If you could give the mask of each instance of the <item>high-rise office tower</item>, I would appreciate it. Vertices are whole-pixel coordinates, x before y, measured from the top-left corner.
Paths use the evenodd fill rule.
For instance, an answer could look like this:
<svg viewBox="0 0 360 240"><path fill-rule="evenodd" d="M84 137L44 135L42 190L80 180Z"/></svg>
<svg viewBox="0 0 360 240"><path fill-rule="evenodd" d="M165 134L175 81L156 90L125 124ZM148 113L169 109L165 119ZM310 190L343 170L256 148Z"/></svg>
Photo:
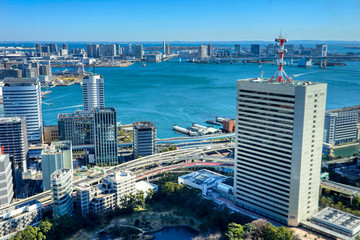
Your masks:
<svg viewBox="0 0 360 240"><path fill-rule="evenodd" d="M124 46L122 55L128 56L133 55L132 45L130 44L126 46Z"/></svg>
<svg viewBox="0 0 360 240"><path fill-rule="evenodd" d="M27 133L26 126L26 121L25 117L5 117L0 119L0 146L3 146L4 153L9 154L15 169L21 169L22 172L26 171L27 167L28 147Z"/></svg>
<svg viewBox="0 0 360 240"><path fill-rule="evenodd" d="M93 109L94 119L93 125L94 133L94 147L95 152L94 156L96 164L113 164L118 162L118 158L117 153L118 153L117 144L117 133L116 112L115 108L111 107L101 109L99 108Z"/></svg>
<svg viewBox="0 0 360 240"><path fill-rule="evenodd" d="M266 46L267 51L267 55L272 56L274 56L276 53L276 49L275 44L268 44L267 48Z"/></svg>
<svg viewBox="0 0 360 240"><path fill-rule="evenodd" d="M164 40L163 43L163 53L164 55L167 54L166 49L166 45Z"/></svg>
<svg viewBox="0 0 360 240"><path fill-rule="evenodd" d="M98 107L103 109L105 105L104 100L104 81L102 76L100 75L88 75L83 78L83 100L84 110L90 110Z"/></svg>
<svg viewBox="0 0 360 240"><path fill-rule="evenodd" d="M132 50L135 57L135 58L140 59L142 59L144 55L143 45L141 44L137 44L133 46L132 45Z"/></svg>
<svg viewBox="0 0 360 240"><path fill-rule="evenodd" d="M72 174L73 174L72 170L66 169L62 169L60 170L56 170L51 176L51 187L53 199L53 214L54 218L56 218L67 214L72 216L73 210L73 198L72 191L73 193L72 184Z"/></svg>
<svg viewBox="0 0 360 240"><path fill-rule="evenodd" d="M0 207L4 205L10 204L13 198L14 193L13 188L13 184L12 171L10 159L8 154L4 154L0 152Z"/></svg>
<svg viewBox="0 0 360 240"><path fill-rule="evenodd" d="M86 52L88 57L95 58L99 58L100 54L100 49L98 44L87 44L87 48Z"/></svg>
<svg viewBox="0 0 360 240"><path fill-rule="evenodd" d="M151 122L134 122L133 126L133 139L134 145L133 149L134 149L133 155L134 153L134 158L136 158L140 156L144 157L156 153L156 129L155 125Z"/></svg>
<svg viewBox="0 0 360 240"><path fill-rule="evenodd" d="M116 55L119 55L119 57L122 53L121 49L121 45L120 44L116 44Z"/></svg>
<svg viewBox="0 0 360 240"><path fill-rule="evenodd" d="M8 78L4 80L4 85L2 89L3 93L3 100L4 112L5 116L22 116L26 117L28 143L37 143L42 142L42 129L43 127L42 112L41 85L38 78L24 79L14 79Z"/></svg>
<svg viewBox="0 0 360 240"><path fill-rule="evenodd" d="M35 46L36 52L36 56L40 57L41 55L41 44L40 43L36 43Z"/></svg>
<svg viewBox="0 0 360 240"><path fill-rule="evenodd" d="M211 57L213 49L213 48L211 44L208 44L207 53L209 57Z"/></svg>
<svg viewBox="0 0 360 240"><path fill-rule="evenodd" d="M166 54L169 55L170 55L171 51L171 48L169 44L167 44L166 47Z"/></svg>
<svg viewBox="0 0 360 240"><path fill-rule="evenodd" d="M234 192L236 204L240 206L268 217L290 226L297 226L299 222L308 218L318 211L323 131L326 96L326 84L310 82L285 80L286 75L282 68L285 39L281 38L277 40L282 44L280 50L280 64L279 69L272 79L263 79L259 78L239 80L237 82L235 170Z"/></svg>
<svg viewBox="0 0 360 240"><path fill-rule="evenodd" d="M42 150L41 157L41 162L43 179L43 183L44 191L51 190L50 178L51 174L55 172L56 170L61 169L68 169L73 170L72 151L72 146L70 141L61 141L59 142L52 142L51 145Z"/></svg>
<svg viewBox="0 0 360 240"><path fill-rule="evenodd" d="M207 45L205 44L201 45L198 47L198 58L204 58L208 57L208 52Z"/></svg>
<svg viewBox="0 0 360 240"><path fill-rule="evenodd" d="M68 44L67 43L63 43L62 45L62 49L64 49L68 50Z"/></svg>
<svg viewBox="0 0 360 240"><path fill-rule="evenodd" d="M260 45L258 44L251 44L251 46L250 53L256 55L260 55Z"/></svg>
<svg viewBox="0 0 360 240"><path fill-rule="evenodd" d="M71 141L73 146L82 145L89 145L94 144L93 127L93 113L88 111L76 111L75 113L71 113L61 114L58 115L58 132L59 140L62 141L66 140Z"/></svg>
<svg viewBox="0 0 360 240"><path fill-rule="evenodd" d="M241 45L239 44L235 44L234 47L235 52L237 57L239 57L241 53Z"/></svg>

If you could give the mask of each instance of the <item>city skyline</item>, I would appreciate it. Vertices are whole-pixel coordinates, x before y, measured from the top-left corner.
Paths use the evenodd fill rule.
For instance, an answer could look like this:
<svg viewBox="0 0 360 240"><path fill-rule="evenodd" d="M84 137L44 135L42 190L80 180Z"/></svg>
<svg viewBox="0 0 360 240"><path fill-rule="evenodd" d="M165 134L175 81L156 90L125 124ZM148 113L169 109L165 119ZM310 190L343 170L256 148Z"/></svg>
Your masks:
<svg viewBox="0 0 360 240"><path fill-rule="evenodd" d="M163 1L150 2L138 1L102 1L100 5L95 1L82 2L58 1L32 1L28 0L14 3L6 0L2 4L4 21L0 33L2 37L1 41L117 41L159 41L163 40L172 41L246 41L253 40L270 41L281 32L289 39L332 40L354 41L360 39L360 32L354 30L360 23L360 18L357 13L360 8L360 3L356 1L347 1L338 5L338 1L316 2L306 1L301 3L270 0L258 2L249 2L226 1L221 4L214 1L199 1L195 2L185 1L175 6Z"/></svg>

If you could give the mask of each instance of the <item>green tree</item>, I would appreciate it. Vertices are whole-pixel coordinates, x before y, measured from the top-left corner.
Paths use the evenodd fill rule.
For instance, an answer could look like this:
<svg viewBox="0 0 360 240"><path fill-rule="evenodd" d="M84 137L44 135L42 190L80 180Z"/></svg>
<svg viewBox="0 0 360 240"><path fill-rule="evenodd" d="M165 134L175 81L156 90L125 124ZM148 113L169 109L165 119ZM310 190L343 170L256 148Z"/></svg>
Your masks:
<svg viewBox="0 0 360 240"><path fill-rule="evenodd" d="M45 235L50 231L52 227L52 223L47 220L43 221L42 220L39 226L41 232Z"/></svg>
<svg viewBox="0 0 360 240"><path fill-rule="evenodd" d="M293 238L293 231L290 229L283 227L283 226L279 228L274 226L273 225L269 223L267 228L264 233L264 237L263 235L264 240L292 240Z"/></svg>
<svg viewBox="0 0 360 240"><path fill-rule="evenodd" d="M244 234L244 231L242 226L241 225L241 224L234 223L230 223L228 226L228 231L224 234L227 236L229 240L241 240Z"/></svg>

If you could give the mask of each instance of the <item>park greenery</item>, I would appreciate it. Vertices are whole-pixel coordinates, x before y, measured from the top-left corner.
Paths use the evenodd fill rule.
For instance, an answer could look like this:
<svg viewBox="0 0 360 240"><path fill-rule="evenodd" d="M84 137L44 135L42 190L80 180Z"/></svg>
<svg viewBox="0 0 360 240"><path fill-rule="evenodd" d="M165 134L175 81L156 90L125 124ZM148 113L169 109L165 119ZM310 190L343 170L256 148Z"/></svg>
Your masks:
<svg viewBox="0 0 360 240"><path fill-rule="evenodd" d="M240 213L232 211L224 205L219 205L210 200L203 198L200 190L189 188L176 182L177 178L174 174L165 174L158 180L159 192L148 191L146 199L143 192L124 196L121 200L121 207L101 216L91 215L84 217L76 210L72 216L67 215L54 219L44 219L37 228L29 226L25 229L21 231L11 239L16 240L24 239L26 240L63 239L74 234L81 229L87 229L92 230L102 228L110 224L111 220L120 217L126 217L137 211L151 208L154 211L162 212L167 209L177 209L172 212L178 216L186 217L194 223L194 219L199 222L198 227L203 234L217 234L221 236L221 239L250 239L255 236L259 239L294 239L291 230L283 227L278 228L265 221L262 225L253 221L253 219ZM110 228L106 233L114 237L118 236L124 239L131 239L139 233L132 231L120 231L115 228ZM139 220L134 223L136 227L143 224ZM280 238L273 238L275 236Z"/></svg>
<svg viewBox="0 0 360 240"><path fill-rule="evenodd" d="M167 152L176 150L178 148L174 145L171 145L171 146L163 148L161 151L162 152Z"/></svg>
<svg viewBox="0 0 360 240"><path fill-rule="evenodd" d="M330 207L349 213L358 216L360 216L360 197L356 196L352 196L352 199L348 196L343 195L339 193L333 192L328 189L324 189L322 195L320 199L320 206L321 208Z"/></svg>

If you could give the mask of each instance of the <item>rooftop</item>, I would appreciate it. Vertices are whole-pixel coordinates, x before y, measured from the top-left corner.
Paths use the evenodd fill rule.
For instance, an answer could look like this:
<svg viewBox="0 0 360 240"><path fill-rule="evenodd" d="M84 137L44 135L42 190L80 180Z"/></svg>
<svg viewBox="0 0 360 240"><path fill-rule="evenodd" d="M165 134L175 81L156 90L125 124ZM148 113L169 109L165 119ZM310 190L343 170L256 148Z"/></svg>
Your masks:
<svg viewBox="0 0 360 240"><path fill-rule="evenodd" d="M52 175L51 173L51 180L56 181L56 180L66 176L71 170L69 169L58 169L60 170L56 170Z"/></svg>
<svg viewBox="0 0 360 240"><path fill-rule="evenodd" d="M217 173L204 169L184 175L179 177L185 180L191 181L193 183L197 185L206 185L210 186L214 184L219 181L223 180L227 177Z"/></svg>
<svg viewBox="0 0 360 240"><path fill-rule="evenodd" d="M274 80L270 82L270 78L261 78L257 77L259 78L240 79L238 79L238 81L249 82L260 83L264 83L281 85L285 85L300 86L316 85L321 84L327 84L325 83L315 82L305 81L301 81L293 80L290 82L283 82L285 83L279 82Z"/></svg>
<svg viewBox="0 0 360 240"><path fill-rule="evenodd" d="M3 81L6 87L7 84L35 84L39 82L39 79L37 78L5 78Z"/></svg>
<svg viewBox="0 0 360 240"><path fill-rule="evenodd" d="M329 113L334 113L341 112L352 111L356 110L360 111L360 105L355 105L357 106L353 106L345 107L341 109L332 109L325 112Z"/></svg>
<svg viewBox="0 0 360 240"><path fill-rule="evenodd" d="M324 224L327 225L335 227L340 230L354 234L355 234L360 231L360 217L344 212L341 211L330 207L327 207L313 216L312 218L315 222L319 222Z"/></svg>
<svg viewBox="0 0 360 240"><path fill-rule="evenodd" d="M11 123L20 122L22 118L22 117L0 117L0 124L7 123Z"/></svg>
<svg viewBox="0 0 360 240"><path fill-rule="evenodd" d="M71 148L71 141L59 141L57 142L52 142L50 146L48 146L44 149L43 150L41 154L43 155L48 154L60 153L61 152L64 150L70 150Z"/></svg>
<svg viewBox="0 0 360 240"><path fill-rule="evenodd" d="M155 126L153 122L146 121L143 121L139 122L135 122L133 123L135 128L138 129L151 129L155 128Z"/></svg>

